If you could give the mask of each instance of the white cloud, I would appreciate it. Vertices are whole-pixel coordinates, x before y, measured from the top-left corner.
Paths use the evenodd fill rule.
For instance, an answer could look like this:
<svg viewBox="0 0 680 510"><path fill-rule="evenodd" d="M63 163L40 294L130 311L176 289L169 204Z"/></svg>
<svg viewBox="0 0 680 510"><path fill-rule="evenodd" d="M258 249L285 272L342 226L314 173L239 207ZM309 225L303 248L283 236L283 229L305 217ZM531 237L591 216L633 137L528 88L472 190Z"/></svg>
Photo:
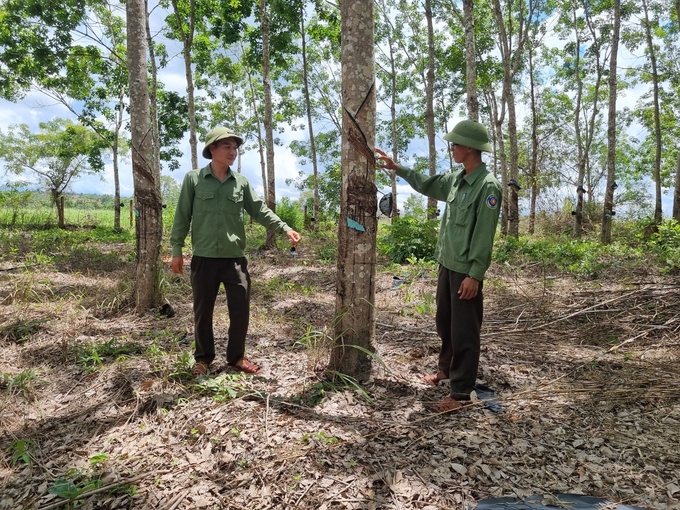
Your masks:
<svg viewBox="0 0 680 510"><path fill-rule="evenodd" d="M5 133L9 125L27 123L36 132L40 122L58 117L73 118L72 114L62 105L58 104L38 92L31 92L23 100L13 103L0 99L0 127ZM297 198L300 194L296 189L285 184L286 179L296 178L300 170L310 172L309 168L301 165L288 147L293 139L307 138L306 131L287 131L277 135L285 146L275 146L275 162L277 197ZM168 67L160 70L159 79L166 89L185 95L186 83L180 42L162 39L170 54L176 56L170 59ZM79 193L90 193L113 194L113 171L110 163L102 176L86 176L73 183L72 190ZM263 195L262 175L259 154L253 150L243 153L242 171L258 194ZM121 195L125 197L132 196L134 192L131 163L128 159L121 159L119 169ZM172 172L163 169L164 174L181 181L185 173L191 169L189 144L187 135L179 145L184 155L180 158L178 171ZM644 83L622 92L618 102L619 108L628 107L633 109L637 100L647 87ZM631 67L639 62L640 57L629 53L622 44L619 57L620 68ZM425 140L413 140L408 153L426 155L428 146ZM403 201L414 191L402 181L398 187L398 207L403 209ZM163 26L163 13L158 9L152 17L152 30L157 34ZM550 46L562 47L566 41L559 40L549 31ZM645 133L639 125L634 125L632 133L638 137L643 137ZM664 197L664 213L670 214L670 194ZM437 147L444 147L445 143L440 137L445 133L437 133ZM519 117L526 115L526 109L518 103ZM199 165L206 165L208 161L199 156ZM448 127L454 126L459 119L452 119ZM389 188L382 188L380 192L389 193ZM0 177L2 174L2 165L0 161ZM199 152L203 142L199 141ZM404 160L407 165L413 161Z"/></svg>
<svg viewBox="0 0 680 510"><path fill-rule="evenodd" d="M176 92L183 95L186 94L186 78L185 74L176 72L168 71L170 72L163 72L161 81L162 81L165 90L172 91Z"/></svg>
<svg viewBox="0 0 680 510"><path fill-rule="evenodd" d="M0 128L5 134L9 126L21 124L27 124L31 130L37 131L39 124L59 117L68 118L72 118L72 115L65 106L55 102L39 92L31 92L22 99L16 102L11 102L4 99L0 98Z"/></svg>
<svg viewBox="0 0 680 510"><path fill-rule="evenodd" d="M11 125L28 124L31 131L38 132L39 123L60 117L74 119L73 114L63 105L48 102L48 97L33 91L24 99L15 103L0 99L0 128L4 134ZM287 146L275 146L275 164L277 197L289 197L295 199L299 196L298 190L285 184L286 179L297 177L300 167L297 163L296 158ZM84 176L72 183L71 190L76 193L114 194L113 164L108 163L102 174ZM259 194L263 192L261 172L258 153L252 150L244 153L242 163L242 172L249 180ZM119 157L119 176L120 192L122 197L130 197L135 194L130 157ZM163 175L168 175L181 182L185 173L191 169L190 150L187 134L180 144L180 150L184 153L179 162L179 170L174 172L162 170ZM186 87L183 81L180 86L177 80L183 76L171 73L167 75L174 89ZM199 165L204 166L209 162L199 155ZM285 133L284 139L293 139L295 133ZM203 141L199 141L199 153L203 146ZM0 176L3 172L3 165L0 161ZM2 181L9 181L9 177L2 177ZM23 179L30 180L28 173ZM161 79L166 80L166 74ZM164 81L169 89L168 82Z"/></svg>

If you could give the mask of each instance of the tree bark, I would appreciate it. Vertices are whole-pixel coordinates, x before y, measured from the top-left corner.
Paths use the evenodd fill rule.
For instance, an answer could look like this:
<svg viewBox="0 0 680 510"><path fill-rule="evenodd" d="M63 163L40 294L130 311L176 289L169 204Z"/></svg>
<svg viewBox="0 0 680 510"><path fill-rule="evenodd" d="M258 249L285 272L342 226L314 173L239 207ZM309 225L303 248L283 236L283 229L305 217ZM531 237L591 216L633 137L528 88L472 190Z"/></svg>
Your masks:
<svg viewBox="0 0 680 510"><path fill-rule="evenodd" d="M58 189L52 188L50 191L54 205L55 204L57 214L58 228L62 229L66 229L64 207L63 196Z"/></svg>
<svg viewBox="0 0 680 510"><path fill-rule="evenodd" d="M468 118L475 121L479 121L479 106L476 83L476 50L474 20L474 7L473 0L463 0L465 41L466 75L466 86Z"/></svg>
<svg viewBox="0 0 680 510"><path fill-rule="evenodd" d="M177 0L172 0L172 5L177 22L177 26L182 38L184 63L185 71L189 121L189 139L191 155L192 169L198 169L198 157L196 128L197 126L196 121L193 73L191 65L191 50L193 43L195 30L196 12L196 4L195 0L189 0L189 26L186 34L182 25L184 25Z"/></svg>
<svg viewBox="0 0 680 510"><path fill-rule="evenodd" d="M318 172L318 165L316 149L316 143L314 134L311 102L309 88L309 78L307 56L305 26L305 13L303 8L300 13L301 25L301 42L303 69L303 84L305 103L310 141L310 153L313 169L314 187L313 185L314 207L314 220L312 228L315 230L319 220L319 195Z"/></svg>
<svg viewBox="0 0 680 510"><path fill-rule="evenodd" d="M398 100L397 83L397 66L395 60L395 45L392 30L387 30L388 48L390 68L390 106L391 140L391 156L394 161L399 161L399 128L397 120L397 104ZM397 186L396 173L391 171L390 181L393 204L391 223L399 216L397 205ZM383 2L382 8L385 25L390 27L390 22L387 9Z"/></svg>
<svg viewBox="0 0 680 510"><path fill-rule="evenodd" d="M647 0L642 0L645 18L643 20L651 67L651 74L653 89L654 121L655 155L653 173L653 177L655 184L655 200L654 223L659 224L662 220L662 203L661 170L662 142L660 116L659 93L659 77L657 71L656 51L653 42L648 11Z"/></svg>
<svg viewBox="0 0 680 510"><path fill-rule="evenodd" d="M149 109L150 115L152 156L151 163L152 173L155 180L155 188L158 194L160 220L162 223L162 197L160 191L160 138L157 95L158 87L158 67L156 63L155 52L149 19L148 8L148 0L144 1L146 17L145 18L148 59L149 76L150 80L149 89ZM162 235L162 224L161 226L161 237Z"/></svg>
<svg viewBox="0 0 680 510"><path fill-rule="evenodd" d="M573 19L576 37L576 64L575 69L577 84L577 106L575 116L575 128L577 135L576 140L578 144L578 160L577 203L573 235L579 238L582 234L584 216L585 218L584 203L593 204L593 193L589 192L594 188L590 154L595 137L600 109L599 100L601 88L603 84L605 58L601 54L602 41L593 23L592 17L586 5L575 1L572 7ZM583 100L583 91L588 89L584 83L584 77L588 71L581 65L583 61L581 53L581 40L578 29L578 12L582 8L584 20L590 34L592 45L596 50L592 52L592 56L595 60L595 81L588 95L592 98L591 112L587 122L585 118L582 130L580 118L585 110ZM585 198L587 192L587 201Z"/></svg>
<svg viewBox="0 0 680 510"><path fill-rule="evenodd" d="M528 53L530 84L531 112L531 141L530 170L529 174L531 189L529 218L528 233L533 235L535 230L536 206L537 196L539 192L538 181L538 154L539 150L538 137L538 115L536 105L536 83L534 77L533 52L533 47L530 47Z"/></svg>
<svg viewBox="0 0 680 510"><path fill-rule="evenodd" d="M601 234L601 242L604 244L611 244L613 207L613 202L615 185L616 163L616 131L617 77L617 59L620 34L620 11L621 5L620 0L613 0L613 26L610 61L609 78L608 128L607 131L608 142L607 157L607 183L605 195Z"/></svg>
<svg viewBox="0 0 680 510"><path fill-rule="evenodd" d="M159 277L159 258L162 235L162 211L160 193L160 178L158 170L154 163L151 121L151 110L147 69L146 46L146 30L147 12L144 0L129 0L126 4L128 61L130 100L132 161L136 216L136 233L137 261L135 285L135 300L138 314L142 315L146 310L157 305L160 300Z"/></svg>
<svg viewBox="0 0 680 510"><path fill-rule="evenodd" d="M527 32L532 14L527 14L527 20L524 12L520 12L519 19L519 27L516 34L514 31L508 32L500 3L500 0L494 0L494 13L498 29L499 48L501 53L503 68L503 100L507 106L508 116L508 131L510 151L509 177L517 183L518 177L518 154L517 125L513 84L515 76L518 70L522 57L523 48L527 38ZM507 204L508 234L515 237L519 236L519 216L518 195L516 187L510 187ZM517 36L517 45L514 51L511 45L513 36ZM511 6L508 2L508 18L512 20Z"/></svg>
<svg viewBox="0 0 680 510"><path fill-rule="evenodd" d="M342 107L343 111L341 161L342 171L341 210L338 232L338 253L336 305L335 346L332 352L329 369L349 375L360 381L368 381L371 371L371 357L368 353L374 351L373 344L375 333L374 312L375 290L374 280L376 259L377 203L374 156L376 111L374 36L374 0L355 0L341 3L342 36L341 49L342 84Z"/></svg>
<svg viewBox="0 0 680 510"><path fill-rule="evenodd" d="M673 203L672 216L676 221L680 223L680 151L678 151L678 156L677 158L674 195Z"/></svg>
<svg viewBox="0 0 680 510"><path fill-rule="evenodd" d="M583 187L585 175L585 155L583 147L580 120L583 92L583 80L581 76L580 37L580 33L577 24L577 15L576 4L572 3L572 16L575 36L574 65L574 75L577 85L575 110L574 115L574 121L575 139L577 146L577 162L578 166L577 189L577 199L574 212L573 237L580 238L583 231L583 199L585 191Z"/></svg>
<svg viewBox="0 0 680 510"><path fill-rule="evenodd" d="M262 137L262 121L259 114L259 110L256 98L257 98L257 92L255 88L254 79L252 74L249 68L245 66L245 70L250 91L251 99L252 114L255 120L257 136L258 152L262 179L262 183L265 199L267 196L267 191L268 185L266 169L265 152ZM241 53L245 54L245 49L241 41ZM241 151L239 151L239 161L241 156Z"/></svg>
<svg viewBox="0 0 680 510"><path fill-rule="evenodd" d="M437 163L434 103L435 58L433 17L431 4L431 0L425 0L425 12L427 24L428 58L428 66L426 78L426 115L428 146L428 157L429 175L434 176L437 172ZM427 203L427 219L435 219L437 216L437 200L428 196Z"/></svg>
<svg viewBox="0 0 680 510"><path fill-rule="evenodd" d="M265 140L266 147L267 185L266 202L268 207L274 212L276 208L275 170L274 159L273 114L271 83L269 60L270 53L269 34L269 25L267 17L267 11L266 0L260 0L260 18L262 37L262 66L265 109L264 114ZM275 248L276 244L276 234L274 228L268 227L264 249L270 249Z"/></svg>
<svg viewBox="0 0 680 510"><path fill-rule="evenodd" d="M493 118L492 126L494 142L494 154L498 157L494 159L494 166L498 160L500 163L500 178L502 189L507 190L509 181L508 177L507 158L507 154L505 146L505 139L503 133L503 124L505 116L505 103L501 101L501 111L498 110L498 102L492 90L487 95L489 104L491 105ZM508 231L508 204L509 200L502 200L500 219L501 235L507 235Z"/></svg>
<svg viewBox="0 0 680 510"><path fill-rule="evenodd" d="M680 151L678 151L674 191L673 207L672 212L672 216L676 221L680 222ZM677 22L680 28L680 0L676 0L675 4L676 12L676 16Z"/></svg>
<svg viewBox="0 0 680 510"><path fill-rule="evenodd" d="M114 137L112 145L112 160L113 166L114 188L114 230L121 231L121 221L120 223L121 209L120 182L119 175L119 137L123 122L125 91L122 85L119 90L118 103L119 108L116 117Z"/></svg>

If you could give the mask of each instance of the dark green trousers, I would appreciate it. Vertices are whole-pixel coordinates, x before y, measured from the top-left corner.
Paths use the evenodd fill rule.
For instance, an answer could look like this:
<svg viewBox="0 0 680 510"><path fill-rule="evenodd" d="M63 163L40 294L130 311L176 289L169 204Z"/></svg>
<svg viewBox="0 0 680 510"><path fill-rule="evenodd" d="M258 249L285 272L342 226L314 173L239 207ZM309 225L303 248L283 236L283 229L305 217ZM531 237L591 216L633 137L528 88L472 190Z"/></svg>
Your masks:
<svg viewBox="0 0 680 510"><path fill-rule="evenodd" d="M244 356L246 337L249 325L249 313L251 281L247 268L247 261L244 257L238 258L210 258L193 256L191 262L191 279L193 298L195 337L195 360L211 363L215 357L215 349L213 327L213 315L220 284L224 284L228 308L229 320L227 354L227 363L234 364Z"/></svg>
<svg viewBox="0 0 680 510"><path fill-rule="evenodd" d="M475 385L479 363L480 353L480 334L483 317L483 298L481 281L478 295L470 300L459 299L458 292L460 285L467 275L451 271L440 265L438 276L438 282L436 298L437 309L436 316L436 325L438 334L441 340L441 347L439 357L439 370L448 376L450 383L450 396L457 400L469 400Z"/></svg>

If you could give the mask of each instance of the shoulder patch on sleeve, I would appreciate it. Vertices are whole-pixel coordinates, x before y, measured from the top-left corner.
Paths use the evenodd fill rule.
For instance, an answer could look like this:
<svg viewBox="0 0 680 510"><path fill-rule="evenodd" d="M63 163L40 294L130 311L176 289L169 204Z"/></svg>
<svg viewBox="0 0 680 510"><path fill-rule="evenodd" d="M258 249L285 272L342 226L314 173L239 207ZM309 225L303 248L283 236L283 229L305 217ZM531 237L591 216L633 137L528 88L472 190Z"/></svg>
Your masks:
<svg viewBox="0 0 680 510"><path fill-rule="evenodd" d="M495 194L490 194L486 199L486 205L491 209L495 209L498 205L498 200Z"/></svg>

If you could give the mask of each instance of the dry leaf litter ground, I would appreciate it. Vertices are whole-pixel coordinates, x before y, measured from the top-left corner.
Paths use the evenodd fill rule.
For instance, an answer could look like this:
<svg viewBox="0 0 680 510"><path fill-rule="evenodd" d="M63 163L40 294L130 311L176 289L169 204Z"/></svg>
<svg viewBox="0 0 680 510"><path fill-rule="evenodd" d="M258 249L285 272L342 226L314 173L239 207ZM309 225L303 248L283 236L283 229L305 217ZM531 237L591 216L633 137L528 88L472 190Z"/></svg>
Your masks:
<svg viewBox="0 0 680 510"><path fill-rule="evenodd" d="M302 250L298 259L277 253L249 257L254 286L248 356L264 368L259 377L241 376L227 367L224 358L227 325L226 306L221 298L215 315L219 357L213 375L199 382L185 374L192 335L190 291L187 274L178 279L167 273L166 295L176 314L170 318L151 313L139 318L121 301L135 269L125 256L103 268L81 259L27 269L6 267L0 273L0 374L4 374L0 408L0 508L208 509L464 509L487 497L561 493L587 494L653 509L680 508L680 296L677 278L643 275L613 275L591 283L543 273L535 267L512 271L492 265L485 288L486 304L480 382L496 391L503 412L495 412L481 402L449 414L435 414L427 406L448 394L445 382L432 388L418 379L436 368L438 345L434 327L435 273L421 274L405 267L402 275L379 270L376 279L376 361L372 380L361 390L323 386L321 376L328 355L323 346L334 315L335 267ZM108 341L108 347L127 346L114 356L92 360ZM36 378L23 382L16 377L32 371ZM392 277L407 279L396 289Z"/></svg>

